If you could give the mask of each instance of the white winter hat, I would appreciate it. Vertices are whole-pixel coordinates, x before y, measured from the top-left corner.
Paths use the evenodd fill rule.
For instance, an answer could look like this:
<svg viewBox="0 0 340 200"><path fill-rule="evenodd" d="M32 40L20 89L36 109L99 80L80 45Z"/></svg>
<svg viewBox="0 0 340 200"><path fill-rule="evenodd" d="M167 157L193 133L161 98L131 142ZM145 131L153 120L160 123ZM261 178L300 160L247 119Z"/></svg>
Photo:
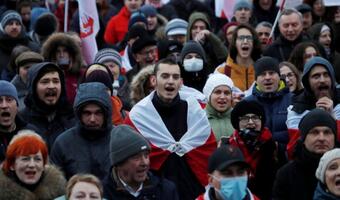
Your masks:
<svg viewBox="0 0 340 200"><path fill-rule="evenodd" d="M234 85L232 80L227 76L223 74L219 73L214 74L210 75L203 89L203 93L209 101L210 97L210 96L214 89L219 86L224 85L228 86L232 91L234 86Z"/></svg>
<svg viewBox="0 0 340 200"><path fill-rule="evenodd" d="M323 183L325 183L325 173L327 168L329 164L332 160L339 159L340 157L340 148L336 148L326 152L322 157L319 162L319 164L315 174L317 179L321 181Z"/></svg>

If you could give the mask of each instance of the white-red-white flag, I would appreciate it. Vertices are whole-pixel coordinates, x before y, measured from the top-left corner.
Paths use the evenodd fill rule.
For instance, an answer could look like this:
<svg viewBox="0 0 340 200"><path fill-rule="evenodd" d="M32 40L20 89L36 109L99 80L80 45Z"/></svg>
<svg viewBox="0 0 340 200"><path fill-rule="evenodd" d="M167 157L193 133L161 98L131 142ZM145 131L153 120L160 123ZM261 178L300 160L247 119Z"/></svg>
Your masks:
<svg viewBox="0 0 340 200"><path fill-rule="evenodd" d="M80 37L82 41L82 50L83 56L87 64L91 64L93 62L95 55L96 54L98 50L96 40L96 35L98 32L100 27L99 23L98 12L96 6L96 0L78 0L79 10L80 33Z"/></svg>
<svg viewBox="0 0 340 200"><path fill-rule="evenodd" d="M237 1L238 0L215 0L215 15L218 17L223 18L227 18L230 22L230 20L233 16L233 10L234 6Z"/></svg>

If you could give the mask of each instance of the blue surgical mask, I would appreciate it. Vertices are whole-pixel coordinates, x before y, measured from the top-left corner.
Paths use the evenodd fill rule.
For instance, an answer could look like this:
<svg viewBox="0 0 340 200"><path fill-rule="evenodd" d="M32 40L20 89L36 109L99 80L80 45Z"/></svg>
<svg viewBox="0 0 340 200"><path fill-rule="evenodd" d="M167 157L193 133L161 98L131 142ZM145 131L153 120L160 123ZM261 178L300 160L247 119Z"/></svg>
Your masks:
<svg viewBox="0 0 340 200"><path fill-rule="evenodd" d="M183 62L183 64L185 71L190 72L197 72L202 70L203 68L203 60L198 58L194 58L196 57L189 59L185 59Z"/></svg>
<svg viewBox="0 0 340 200"><path fill-rule="evenodd" d="M247 185L248 177L246 176L242 176L238 177L226 178L221 178L220 181L220 190L218 191L221 197L225 200L242 200L246 196L247 190Z"/></svg>

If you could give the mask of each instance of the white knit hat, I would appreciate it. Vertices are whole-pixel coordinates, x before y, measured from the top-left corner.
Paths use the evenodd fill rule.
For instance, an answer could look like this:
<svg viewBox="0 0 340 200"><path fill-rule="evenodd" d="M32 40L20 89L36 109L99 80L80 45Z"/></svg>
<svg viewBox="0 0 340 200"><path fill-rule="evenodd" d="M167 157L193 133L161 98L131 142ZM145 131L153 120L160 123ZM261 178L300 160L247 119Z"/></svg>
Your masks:
<svg viewBox="0 0 340 200"><path fill-rule="evenodd" d="M329 164L332 160L339 159L340 157L340 148L336 148L326 152L322 157L319 162L319 164L315 174L317 179L318 179L323 183L325 183L325 173L327 168Z"/></svg>
<svg viewBox="0 0 340 200"><path fill-rule="evenodd" d="M209 101L211 94L215 88L222 85L226 85L227 86L232 90L234 86L233 82L229 77L225 75L220 73L218 73L210 75L203 89L203 93Z"/></svg>

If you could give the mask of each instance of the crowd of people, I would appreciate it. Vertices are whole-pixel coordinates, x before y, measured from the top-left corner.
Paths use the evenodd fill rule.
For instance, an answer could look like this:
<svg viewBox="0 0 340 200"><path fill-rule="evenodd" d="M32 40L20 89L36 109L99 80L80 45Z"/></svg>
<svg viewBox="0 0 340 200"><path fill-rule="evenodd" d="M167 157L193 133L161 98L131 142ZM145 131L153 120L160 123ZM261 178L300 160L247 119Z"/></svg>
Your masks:
<svg viewBox="0 0 340 200"><path fill-rule="evenodd" d="M277 0L236 0L231 19L215 17L215 0L169 0L166 4L161 0L96 0L100 29L96 36L98 50L90 64L81 51L84 47L80 34L78 2L74 0L69 1L67 16L65 12L65 1L19 0L5 0L0 3L0 199L8 200L25 199L29 200L44 199L70 200L83 199L130 200L136 199L173 200L301 200L340 199L340 129L340 85L340 45L340 11L340 6L325 6L323 0L303 0L297 7L279 9Z"/></svg>

